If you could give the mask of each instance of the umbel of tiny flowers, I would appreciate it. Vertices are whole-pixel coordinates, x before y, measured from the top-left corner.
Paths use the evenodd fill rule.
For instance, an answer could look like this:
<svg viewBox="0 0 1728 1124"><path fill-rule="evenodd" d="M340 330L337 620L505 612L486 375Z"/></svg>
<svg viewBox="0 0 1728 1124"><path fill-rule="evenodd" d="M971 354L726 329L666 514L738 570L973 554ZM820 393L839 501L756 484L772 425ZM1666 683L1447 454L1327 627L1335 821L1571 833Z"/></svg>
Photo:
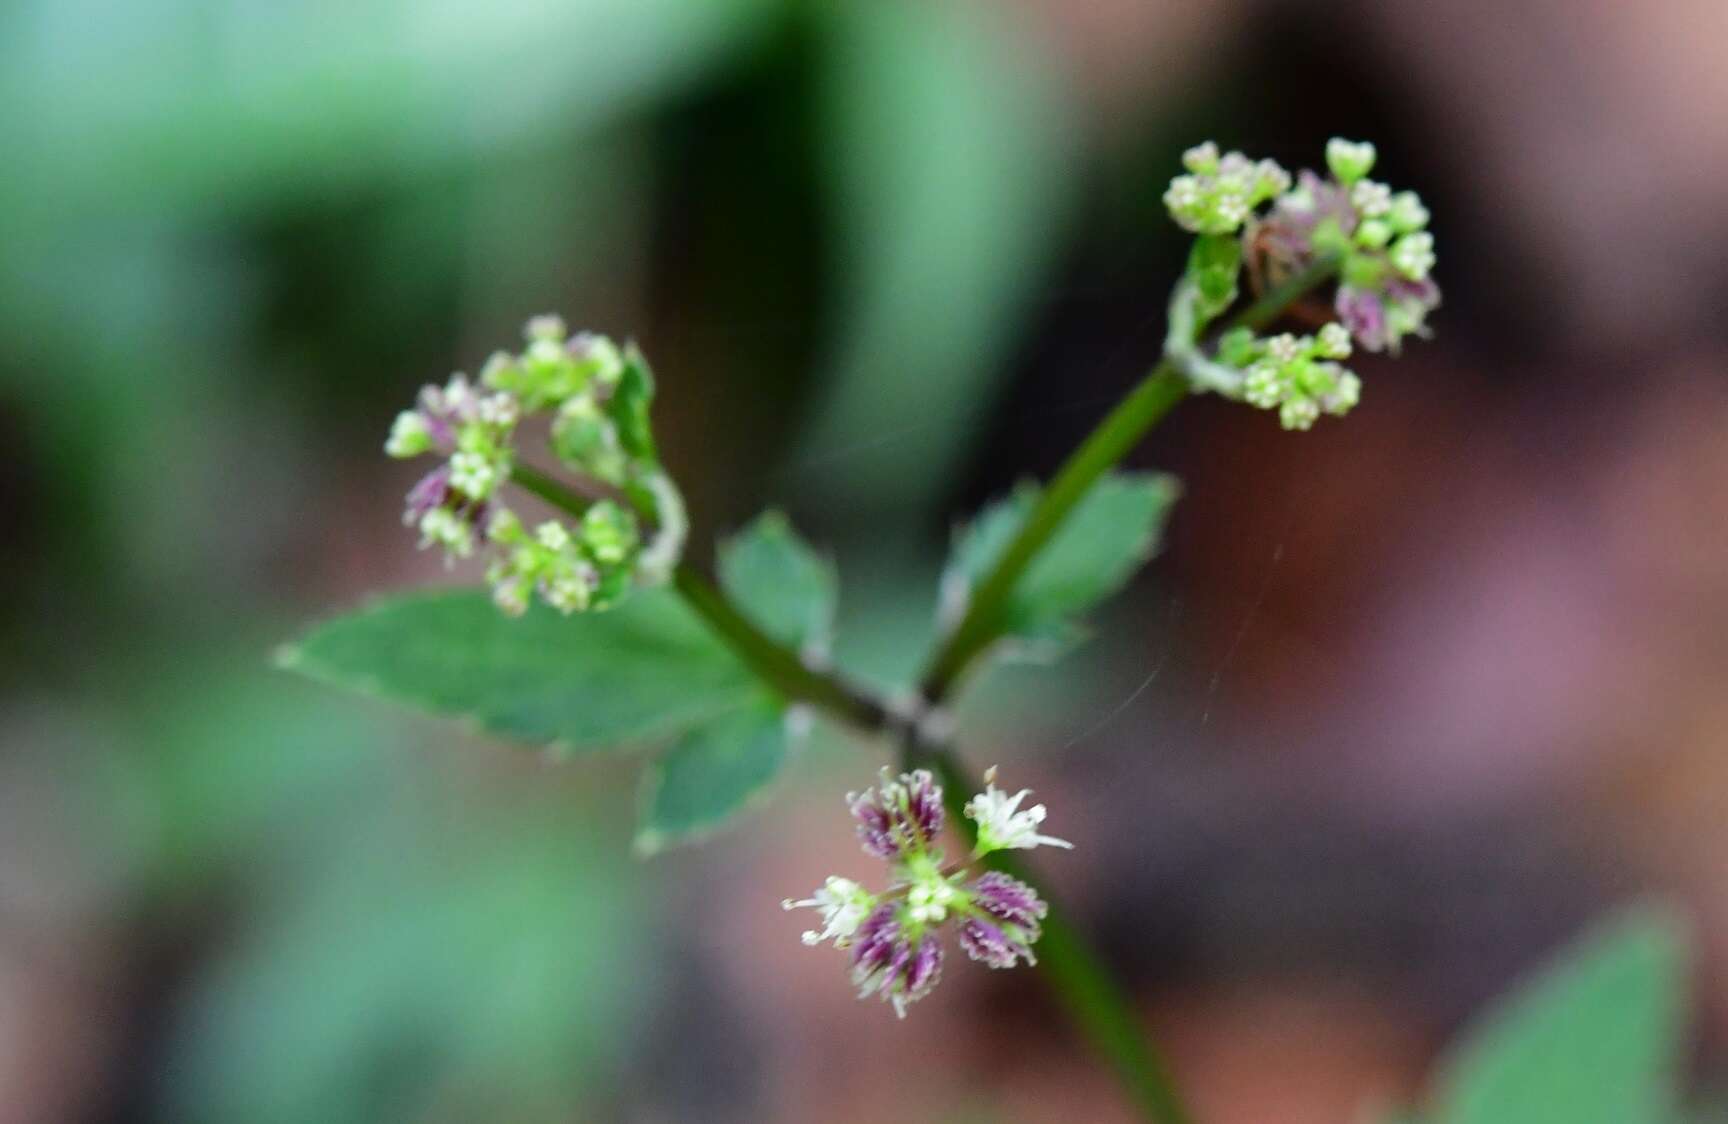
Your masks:
<svg viewBox="0 0 1728 1124"><path fill-rule="evenodd" d="M1241 229L1258 205L1290 188L1291 175L1273 160L1253 161L1237 150L1221 154L1215 142L1207 141L1184 152L1183 162L1188 172L1173 179L1163 198L1174 220L1185 229L1200 234L1231 234Z"/></svg>
<svg viewBox="0 0 1728 1124"><path fill-rule="evenodd" d="M991 851L1051 845L1066 848L1072 844L1038 832L1047 811L1042 804L1021 810L1028 789L1009 796L994 787L994 768L986 774L986 790L964 805L965 815L976 822L978 843L967 862L948 864L938 843L946 820L942 789L926 769L893 776L885 767L877 785L862 793L847 793L846 801L864 852L888 864L887 890L875 894L853 880L833 875L807 899L783 901L783 909L809 908L818 911L822 927L802 934L806 946L829 942L850 952L852 980L862 998L875 995L890 1003L901 1018L910 1004L930 993L940 978L944 957L944 933L951 925L966 955L995 969L1035 962L1034 950L1048 908L1032 887L1001 872L987 871L972 877L973 864Z"/></svg>
<svg viewBox="0 0 1728 1124"><path fill-rule="evenodd" d="M1414 192L1399 192L1368 178L1378 155L1371 144L1335 138L1326 146L1328 177L1304 170L1295 183L1236 152L1221 156L1210 141L1183 155L1188 172L1175 178L1164 198L1176 223L1197 234L1184 279L1173 297L1167 353L1193 385L1276 412L1286 429L1309 429L1322 414L1342 416L1358 403L1362 390L1359 376L1339 364L1356 347L1397 352L1405 337L1429 335L1426 319L1441 297L1430 274L1436 261L1428 211ZM1311 336L1283 334L1261 339L1246 327L1223 333L1213 357L1204 353L1199 342L1209 323L1237 299L1237 279L1246 263L1252 277L1276 282L1325 261L1335 269L1339 282L1333 304L1339 319Z"/></svg>
<svg viewBox="0 0 1728 1124"><path fill-rule="evenodd" d="M1436 263L1435 241L1428 227L1430 213L1414 191L1400 191L1368 178L1378 156L1372 144L1334 138L1327 146L1328 178L1304 170L1295 188L1279 197L1258 231L1258 242L1274 271L1295 272L1324 255L1338 258L1340 282L1334 308L1358 345L1366 350L1397 352L1406 336L1428 336L1427 317L1440 304L1440 290L1430 275Z"/></svg>
<svg viewBox="0 0 1728 1124"><path fill-rule="evenodd" d="M499 607L514 616L525 612L535 594L561 613L607 608L636 584L655 584L667 578L683 545L684 523L681 497L658 463L648 417L654 381L640 352L589 332L572 335L558 316L539 316L528 322L522 353L497 352L486 362L476 385L459 372L444 385L424 388L415 408L397 415L384 449L390 456L403 459L432 454L448 458L409 491L404 519L420 531L422 546L442 546L450 563L485 548L491 556L485 573ZM578 520L548 519L530 528L499 497L516 464L518 423L534 414L550 416L548 449L563 465L618 496L596 500ZM656 524L651 540L644 532L644 515Z"/></svg>
<svg viewBox="0 0 1728 1124"><path fill-rule="evenodd" d="M1340 323L1328 323L1316 336L1298 336L1287 333L1259 339L1246 329L1226 333L1219 343L1220 360L1247 373L1243 386L1243 400L1261 409L1278 409L1281 423L1286 429L1308 430L1323 412L1342 417L1359 401L1361 384L1358 376L1335 361L1351 356L1350 335Z"/></svg>

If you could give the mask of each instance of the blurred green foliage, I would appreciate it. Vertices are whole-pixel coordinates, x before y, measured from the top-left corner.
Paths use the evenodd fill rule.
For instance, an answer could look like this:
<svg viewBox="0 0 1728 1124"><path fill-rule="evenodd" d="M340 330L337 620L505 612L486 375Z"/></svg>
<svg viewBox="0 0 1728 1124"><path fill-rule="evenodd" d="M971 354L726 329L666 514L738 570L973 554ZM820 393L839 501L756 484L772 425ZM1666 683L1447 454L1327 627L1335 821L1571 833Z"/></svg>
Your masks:
<svg viewBox="0 0 1728 1124"><path fill-rule="evenodd" d="M1655 1124L1676 1119L1686 1008L1686 948L1677 919L1652 907L1611 917L1560 954L1552 964L1501 1001L1465 1034L1437 1077L1432 1121L1442 1124Z"/></svg>
<svg viewBox="0 0 1728 1124"><path fill-rule="evenodd" d="M630 830L610 773L528 794L496 779L489 749L464 740L477 774L441 774L446 735L270 671L270 642L404 572L412 541L389 535L391 475L376 454L391 413L418 384L475 361L526 315L558 306L576 321L665 344L665 379L684 403L665 451L727 518L728 488L759 494L784 428L810 422L807 453L900 434L893 456L854 463L789 499L871 498L840 531L887 550L901 539L879 531L940 491L923 484L950 467L1018 325L1064 207L1069 152L1062 95L1013 23L988 3L817 5L781 0L272 4L243 0L19 0L0 13L0 414L14 443L12 597L0 618L18 688L100 720L110 741L59 761L87 792L86 822L128 875L113 908L137 932L141 974L158 946L191 948L159 1011L146 988L136 1018L172 1024L167 1084L133 1109L179 1120L564 1119L606 1091L632 1027L655 1003L641 902L653 879L623 864ZM927 592L859 599L891 662L928 616Z"/></svg>

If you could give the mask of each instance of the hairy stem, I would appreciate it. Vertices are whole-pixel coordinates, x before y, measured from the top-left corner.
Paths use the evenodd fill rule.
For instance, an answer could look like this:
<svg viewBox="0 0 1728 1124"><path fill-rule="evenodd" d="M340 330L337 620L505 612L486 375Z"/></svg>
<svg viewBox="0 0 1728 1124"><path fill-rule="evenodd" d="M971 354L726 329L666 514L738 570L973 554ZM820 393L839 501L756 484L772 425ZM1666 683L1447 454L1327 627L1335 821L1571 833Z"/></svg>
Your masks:
<svg viewBox="0 0 1728 1124"><path fill-rule="evenodd" d="M1097 480L1118 463L1170 409L1190 392L1190 382L1168 354L1104 419L1062 465L1052 483L1042 493L1025 523L972 595L965 614L938 649L921 681L921 695L932 706L943 702L979 656L999 638L1002 614L1018 581ZM1310 290L1332 276L1337 263L1325 258L1262 296L1231 321L1231 326L1264 327Z"/></svg>

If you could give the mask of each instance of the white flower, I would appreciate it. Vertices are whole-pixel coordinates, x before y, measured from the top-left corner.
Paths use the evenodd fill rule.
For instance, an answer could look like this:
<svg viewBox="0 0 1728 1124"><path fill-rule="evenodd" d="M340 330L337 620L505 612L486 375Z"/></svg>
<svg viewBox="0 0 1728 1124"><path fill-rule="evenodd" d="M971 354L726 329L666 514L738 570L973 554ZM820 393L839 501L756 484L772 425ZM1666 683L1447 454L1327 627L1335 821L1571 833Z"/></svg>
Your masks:
<svg viewBox="0 0 1728 1124"><path fill-rule="evenodd" d="M473 499L486 499L500 482L501 474L497 465L483 454L471 452L458 452L450 458L450 485Z"/></svg>
<svg viewBox="0 0 1728 1124"><path fill-rule="evenodd" d="M1388 215L1391 209L1392 192L1386 184L1370 180L1362 180L1351 188L1350 202L1365 218L1378 218Z"/></svg>
<svg viewBox="0 0 1728 1124"><path fill-rule="evenodd" d="M1046 817L1046 809L1041 803L1022 811L1018 807L1030 793L1030 789L1024 789L1011 796L994 787L995 771L993 767L985 772L986 790L972 798L965 806L963 813L977 823L977 853L982 854L1007 849L1031 849L1043 844L1072 849L1071 842L1040 834L1038 829Z"/></svg>
<svg viewBox="0 0 1728 1124"><path fill-rule="evenodd" d="M1302 397L1293 397L1284 401L1280 407L1280 422L1284 429L1291 430L1308 430L1318 418L1320 410L1317 402L1310 398Z"/></svg>
<svg viewBox="0 0 1728 1124"><path fill-rule="evenodd" d="M806 930L801 939L805 945L813 946L832 939L838 947L845 947L875 905L875 897L854 881L831 875L810 899L798 900L787 899L782 902L783 909L812 908L820 911L824 928L820 931Z"/></svg>
<svg viewBox="0 0 1728 1124"><path fill-rule="evenodd" d="M494 586L493 597L495 605L509 616L519 617L527 613L529 584L516 578L508 578Z"/></svg>
<svg viewBox="0 0 1728 1124"><path fill-rule="evenodd" d="M514 396L508 393L500 392L481 399L478 406L478 413L480 420L488 424L506 428L514 426L520 417L519 406Z"/></svg>
<svg viewBox="0 0 1728 1124"><path fill-rule="evenodd" d="M464 373L458 372L453 374L442 391L441 400L445 411L455 414L463 413L472 408L475 396L473 389Z"/></svg>
<svg viewBox="0 0 1728 1124"><path fill-rule="evenodd" d="M555 314L543 314L532 317L525 326L524 334L528 341L533 342L544 340L553 342L561 345L568 335L568 328L563 318Z"/></svg>
<svg viewBox="0 0 1728 1124"><path fill-rule="evenodd" d="M442 546L450 557L466 558L473 552L474 546L473 528L467 521L448 508L438 507L430 510L420 520L419 527L422 537L420 546L424 548L434 545Z"/></svg>
<svg viewBox="0 0 1728 1124"><path fill-rule="evenodd" d="M1293 334L1283 333L1267 340L1267 352L1271 358L1280 364L1288 364L1299 358L1302 352L1301 342Z"/></svg>
<svg viewBox="0 0 1728 1124"><path fill-rule="evenodd" d="M1286 390L1286 384L1278 366L1270 361L1260 361L1250 368L1243 385L1244 399L1253 405L1262 408L1271 408L1281 402Z"/></svg>
<svg viewBox="0 0 1728 1124"><path fill-rule="evenodd" d="M1416 232L1402 236L1391 250L1390 259L1395 268L1412 280L1418 281L1425 280L1436 263L1433 236L1426 232Z"/></svg>
<svg viewBox="0 0 1728 1124"><path fill-rule="evenodd" d="M565 615L585 610L590 603L596 576L590 567L579 564L564 569L543 583L542 587L547 603Z"/></svg>
<svg viewBox="0 0 1728 1124"><path fill-rule="evenodd" d="M932 869L908 888L906 897L907 915L910 920L921 923L938 924L946 919L950 909L962 896L949 881L941 875L939 870Z"/></svg>
<svg viewBox="0 0 1728 1124"><path fill-rule="evenodd" d="M562 553L570 546L571 538L566 528L561 524L554 521L541 522L536 529L535 537L541 545L555 552Z"/></svg>
<svg viewBox="0 0 1728 1124"><path fill-rule="evenodd" d="M1348 331L1341 323L1333 322L1322 327L1317 337L1319 352L1323 357L1330 359L1343 359L1349 357L1352 349Z"/></svg>
<svg viewBox="0 0 1728 1124"><path fill-rule="evenodd" d="M1414 231L1426 226L1430 218L1429 212L1415 192L1403 191L1392 197L1389 216L1393 226L1401 232Z"/></svg>
<svg viewBox="0 0 1728 1124"><path fill-rule="evenodd" d="M1182 158L1183 165L1191 172L1198 174L1210 174L1216 171L1219 164L1220 154L1218 146L1212 141L1206 141L1185 151Z"/></svg>
<svg viewBox="0 0 1728 1124"><path fill-rule="evenodd" d="M1352 371L1344 370L1337 377L1337 386L1324 402L1328 413L1342 416L1359 403L1361 392L1361 381Z"/></svg>

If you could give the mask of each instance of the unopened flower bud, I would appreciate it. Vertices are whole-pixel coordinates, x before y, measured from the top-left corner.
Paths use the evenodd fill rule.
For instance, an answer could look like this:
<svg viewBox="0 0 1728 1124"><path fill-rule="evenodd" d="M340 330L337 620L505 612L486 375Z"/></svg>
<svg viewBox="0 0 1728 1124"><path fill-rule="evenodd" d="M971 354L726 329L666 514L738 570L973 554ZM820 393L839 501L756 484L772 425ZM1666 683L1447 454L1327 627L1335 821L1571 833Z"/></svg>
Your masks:
<svg viewBox="0 0 1728 1124"><path fill-rule="evenodd" d="M403 411L397 415L385 446L385 452L393 458L404 459L415 457L430 451L433 446L432 434L424 416L418 411Z"/></svg>
<svg viewBox="0 0 1728 1124"><path fill-rule="evenodd" d="M1339 181L1347 185L1361 179L1371 171L1376 159L1376 150L1374 144L1367 142L1351 142L1342 138L1333 138L1327 143L1326 156L1328 167Z"/></svg>

